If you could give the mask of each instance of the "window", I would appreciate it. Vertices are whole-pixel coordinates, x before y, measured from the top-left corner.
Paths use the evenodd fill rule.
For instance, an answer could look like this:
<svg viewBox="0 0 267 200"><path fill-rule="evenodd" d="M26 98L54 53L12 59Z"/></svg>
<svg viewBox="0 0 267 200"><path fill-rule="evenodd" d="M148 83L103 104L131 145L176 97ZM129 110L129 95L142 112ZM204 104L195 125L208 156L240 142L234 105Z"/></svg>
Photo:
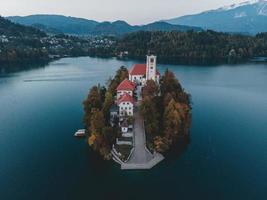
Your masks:
<svg viewBox="0 0 267 200"><path fill-rule="evenodd" d="M151 58L150 61L152 64L154 62L154 58Z"/></svg>
<svg viewBox="0 0 267 200"><path fill-rule="evenodd" d="M154 67L150 67L151 71L153 68Z"/></svg>

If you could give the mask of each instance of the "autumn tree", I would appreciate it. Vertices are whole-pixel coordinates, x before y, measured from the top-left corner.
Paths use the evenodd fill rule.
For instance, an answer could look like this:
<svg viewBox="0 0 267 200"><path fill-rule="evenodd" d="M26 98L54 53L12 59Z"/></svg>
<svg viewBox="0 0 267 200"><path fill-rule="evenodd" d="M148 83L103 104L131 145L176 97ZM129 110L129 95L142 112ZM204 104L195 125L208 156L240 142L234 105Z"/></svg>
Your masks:
<svg viewBox="0 0 267 200"><path fill-rule="evenodd" d="M113 96L111 92L109 91L107 91L105 95L105 99L104 101L102 110L104 115L106 125L107 124L110 122L110 109L113 104Z"/></svg>
<svg viewBox="0 0 267 200"><path fill-rule="evenodd" d="M93 86L90 91L86 100L83 102L85 115L84 116L84 122L85 126L89 129L89 128L91 124L91 118L92 110L95 109L101 109L102 105L101 101L101 97L99 93L99 90L97 86Z"/></svg>
<svg viewBox="0 0 267 200"><path fill-rule="evenodd" d="M161 94L163 97L164 98L168 95L175 99L177 101L181 103L191 104L190 103L190 95L185 92L184 91L181 85L173 73L167 69L162 77L160 81L160 88Z"/></svg>
<svg viewBox="0 0 267 200"><path fill-rule="evenodd" d="M102 133L102 131L105 126L104 116L102 112L97 109L93 109L91 119L91 131L95 133L97 134L95 135L101 135Z"/></svg>
<svg viewBox="0 0 267 200"><path fill-rule="evenodd" d="M119 84L126 78L128 78L128 69L126 67L122 66L118 69L114 78L109 80L108 83L108 88L109 92L111 92L114 96L116 93L116 89Z"/></svg>
<svg viewBox="0 0 267 200"><path fill-rule="evenodd" d="M156 107L155 102L152 101L150 97L145 97L143 100L141 105L140 108L141 115L144 117L146 133L149 135L156 135L157 132L158 134L159 122L158 120L159 114Z"/></svg>
<svg viewBox="0 0 267 200"><path fill-rule="evenodd" d="M157 135L154 139L154 147L157 152L162 153L167 152L165 151L169 150L170 146L168 145L170 145L168 139L164 137L158 136Z"/></svg>
<svg viewBox="0 0 267 200"><path fill-rule="evenodd" d="M159 87L155 81L153 80L148 80L142 90L142 96L144 97L148 96L153 98L154 97L158 95L159 93Z"/></svg>

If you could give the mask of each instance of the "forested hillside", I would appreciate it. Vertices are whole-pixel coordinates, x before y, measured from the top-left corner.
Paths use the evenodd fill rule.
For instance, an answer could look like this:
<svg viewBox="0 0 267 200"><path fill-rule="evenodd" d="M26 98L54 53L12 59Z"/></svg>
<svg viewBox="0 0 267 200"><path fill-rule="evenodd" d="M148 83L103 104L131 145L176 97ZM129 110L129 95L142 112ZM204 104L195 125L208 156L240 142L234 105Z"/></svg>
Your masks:
<svg viewBox="0 0 267 200"><path fill-rule="evenodd" d="M192 32L194 31L182 32L171 31L173 32L141 32L129 34L118 41L117 46L117 52L128 51L128 56L131 58L142 58L150 51L157 55L161 61L193 63L209 63L227 62L229 59L233 61L240 61L249 59L254 57L267 56L267 33L258 34L254 37L235 34L220 33L212 31Z"/></svg>
<svg viewBox="0 0 267 200"><path fill-rule="evenodd" d="M78 56L95 55L95 52L100 52L98 56L103 56L107 50L105 49L110 49L114 42L108 38L89 38L87 39L69 36L62 34L51 36L35 28L21 25L13 23L8 20L4 18L0 17L0 63L28 62L37 61L47 61L53 58L58 58L68 56Z"/></svg>
<svg viewBox="0 0 267 200"><path fill-rule="evenodd" d="M210 31L189 31L185 32L173 31L143 31L132 33L119 37L101 36L81 38L81 37L68 36L63 34L53 35L52 36L32 27L22 26L0 17L0 63L21 62L28 62L33 61L48 60L52 58L59 58L67 56L93 56L104 57L125 56L129 58L139 59L143 59L149 51L157 55L159 62L193 64L209 64L233 62L241 62L246 61L255 57L267 57L267 33L262 33L255 36L248 36L237 34L229 34Z"/></svg>

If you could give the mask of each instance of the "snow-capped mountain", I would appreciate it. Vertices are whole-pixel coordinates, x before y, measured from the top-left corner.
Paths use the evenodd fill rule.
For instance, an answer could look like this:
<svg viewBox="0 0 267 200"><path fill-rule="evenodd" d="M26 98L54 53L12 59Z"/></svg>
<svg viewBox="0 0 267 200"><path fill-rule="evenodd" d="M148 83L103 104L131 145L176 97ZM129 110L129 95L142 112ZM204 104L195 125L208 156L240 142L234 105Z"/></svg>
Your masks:
<svg viewBox="0 0 267 200"><path fill-rule="evenodd" d="M235 9L235 8L247 5L252 5L261 1L263 0L258 1L260 0L252 0L250 1L246 1L241 3L229 5L230 6L225 6L221 8L217 9L220 10L224 11L222 10L228 10Z"/></svg>
<svg viewBox="0 0 267 200"><path fill-rule="evenodd" d="M261 32L267 32L267 0L252 0L250 1L246 1L242 3L238 4L234 4L229 6L225 6L218 9L214 10L207 11L199 14L180 17L168 20L164 20L167 22L173 24L196 26L201 27L205 29L210 29L218 31L227 32L236 32L254 34Z"/></svg>

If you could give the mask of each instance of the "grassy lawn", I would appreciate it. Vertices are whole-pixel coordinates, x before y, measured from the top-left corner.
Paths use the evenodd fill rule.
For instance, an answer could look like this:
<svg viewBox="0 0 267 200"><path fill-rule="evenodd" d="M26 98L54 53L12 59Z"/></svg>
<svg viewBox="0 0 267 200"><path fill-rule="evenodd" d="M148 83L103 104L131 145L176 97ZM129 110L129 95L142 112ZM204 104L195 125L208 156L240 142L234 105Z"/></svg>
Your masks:
<svg viewBox="0 0 267 200"><path fill-rule="evenodd" d="M120 158L124 161L129 157L131 150L133 147L130 145L115 145L115 149L122 154Z"/></svg>

